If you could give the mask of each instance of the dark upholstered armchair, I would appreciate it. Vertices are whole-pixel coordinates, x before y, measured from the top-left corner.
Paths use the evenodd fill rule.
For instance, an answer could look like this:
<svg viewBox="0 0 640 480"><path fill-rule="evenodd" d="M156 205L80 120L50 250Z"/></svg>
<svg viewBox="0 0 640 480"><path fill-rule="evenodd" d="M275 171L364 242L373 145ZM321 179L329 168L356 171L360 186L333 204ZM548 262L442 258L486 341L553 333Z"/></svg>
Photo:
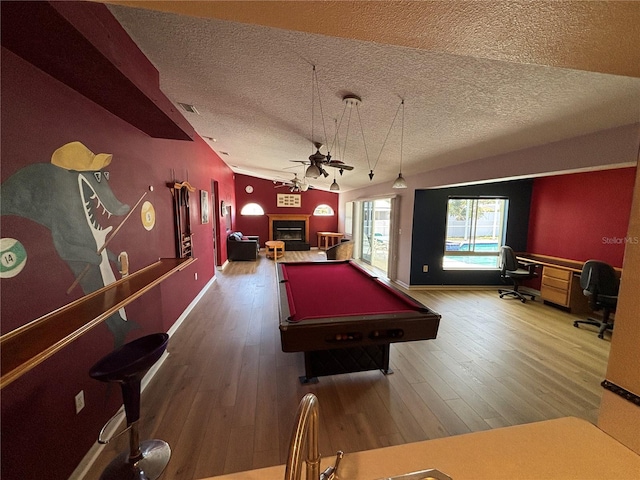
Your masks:
<svg viewBox="0 0 640 480"><path fill-rule="evenodd" d="M353 254L353 242L347 240L330 247L326 250L326 254L327 260L348 260L352 258Z"/></svg>
<svg viewBox="0 0 640 480"><path fill-rule="evenodd" d="M240 232L231 232L227 238L227 256L230 261L241 261L245 260L250 261L255 261L258 257L260 247L259 236L245 236Z"/></svg>

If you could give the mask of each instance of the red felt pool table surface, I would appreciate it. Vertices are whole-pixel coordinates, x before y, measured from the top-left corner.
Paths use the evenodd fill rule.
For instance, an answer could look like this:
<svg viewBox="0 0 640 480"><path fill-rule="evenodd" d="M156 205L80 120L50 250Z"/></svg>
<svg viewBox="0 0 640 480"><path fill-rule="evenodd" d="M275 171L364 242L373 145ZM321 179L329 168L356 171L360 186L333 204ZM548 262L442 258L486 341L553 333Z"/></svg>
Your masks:
<svg viewBox="0 0 640 480"><path fill-rule="evenodd" d="M281 264L282 278L285 284L289 306L289 322L296 322L318 318L407 313L422 311L425 307L382 282L351 262L328 263L311 262L309 263L299 263Z"/></svg>
<svg viewBox="0 0 640 480"><path fill-rule="evenodd" d="M283 351L309 351L369 344L378 344L435 338L439 324L440 315L396 289L389 283L370 274L351 261L305 262L282 263L278 265L278 282L281 336Z"/></svg>

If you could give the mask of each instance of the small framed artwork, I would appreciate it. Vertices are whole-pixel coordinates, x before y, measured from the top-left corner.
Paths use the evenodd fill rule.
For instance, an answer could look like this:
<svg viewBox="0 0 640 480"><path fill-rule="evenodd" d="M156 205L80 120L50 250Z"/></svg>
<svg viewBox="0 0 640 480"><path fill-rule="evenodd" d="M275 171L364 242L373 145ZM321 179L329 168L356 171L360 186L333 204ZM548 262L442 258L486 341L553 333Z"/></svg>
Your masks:
<svg viewBox="0 0 640 480"><path fill-rule="evenodd" d="M201 222L203 224L208 224L210 216L209 201L208 191L204 190L200 190Z"/></svg>
<svg viewBox="0 0 640 480"><path fill-rule="evenodd" d="M277 207L301 207L301 194L277 194Z"/></svg>

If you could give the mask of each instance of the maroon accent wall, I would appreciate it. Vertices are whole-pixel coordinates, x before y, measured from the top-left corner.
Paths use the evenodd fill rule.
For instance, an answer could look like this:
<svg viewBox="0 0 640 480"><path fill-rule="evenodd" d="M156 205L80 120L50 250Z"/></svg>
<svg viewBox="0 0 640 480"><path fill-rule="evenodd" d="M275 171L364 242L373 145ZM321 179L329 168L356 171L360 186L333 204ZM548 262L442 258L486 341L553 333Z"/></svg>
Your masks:
<svg viewBox="0 0 640 480"><path fill-rule="evenodd" d="M636 175L636 167L538 178L534 181L529 224L528 251L540 254L582 261L590 259L598 259L611 264L616 267L622 267L625 243L631 241L638 242L638 239L627 238L630 210Z"/></svg>
<svg viewBox="0 0 640 480"><path fill-rule="evenodd" d="M95 153L110 153L114 157L109 167L109 184L117 198L131 206L146 192L145 200L152 202L156 213L156 226L150 231L143 229L138 208L109 244L108 249L115 253L126 251L129 256L131 273L164 257L176 257L171 190L166 185L174 171L178 180L187 180L198 189L190 196L190 213L196 262L163 282L125 308L128 320L137 327L128 333L126 341L154 332L167 331L214 275L212 224L200 224L199 189L210 190L212 179L219 182L221 198L231 201L235 198L233 173L200 137L190 141L159 139L151 137L8 50L2 47L1 178L2 182L22 168L35 163L49 163L54 150L71 141L80 141ZM1 450L3 478L32 478L67 479L94 443L101 428L122 402L119 387L106 385L90 378L87 372L95 362L114 348L114 339L106 324L102 323L2 390L1 415L2 435ZM18 239L26 248L28 257L24 270L15 277L1 280L0 314L3 334L82 296L81 288L65 294L75 278L65 261L59 258L48 229L26 218L6 214L0 218L2 236ZM84 389L86 408L76 415L73 396ZM114 229L124 217L112 217L110 221ZM226 259L226 242L221 242L221 256ZM86 4L79 2L74 4L80 9Z"/></svg>
<svg viewBox="0 0 640 480"><path fill-rule="evenodd" d="M259 235L262 247L264 248L264 242L269 240L269 223L268 214L296 214L311 215L309 222L310 238L308 242L313 246L317 246L317 231L337 231L338 225L338 193L311 189L301 193L301 208L285 207L277 207L277 193L291 193L287 187L276 188L272 181L261 179L240 174L235 174L235 182L236 202L233 206L234 216L233 229L247 235ZM249 203L258 203L264 210L265 216L244 216L240 215L241 208ZM331 217L312 216L315 209L320 204L327 204L333 208L335 215ZM250 184L255 190L249 195L244 189Z"/></svg>

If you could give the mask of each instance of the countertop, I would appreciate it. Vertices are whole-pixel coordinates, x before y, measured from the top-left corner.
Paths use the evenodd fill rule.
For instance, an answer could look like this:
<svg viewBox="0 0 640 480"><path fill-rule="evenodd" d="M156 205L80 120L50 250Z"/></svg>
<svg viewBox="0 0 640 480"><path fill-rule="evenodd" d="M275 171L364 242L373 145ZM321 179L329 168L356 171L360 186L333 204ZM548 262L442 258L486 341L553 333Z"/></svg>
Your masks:
<svg viewBox="0 0 640 480"><path fill-rule="evenodd" d="M456 480L506 479L510 480L543 479L581 480L600 479L632 480L640 478L640 456L587 421L571 417L558 419L395 446L352 453L344 446L345 455L339 466L338 478L344 480L373 480L431 468L437 469ZM222 480L267 480L284 478L284 465L208 478ZM333 463L335 457L332 455L322 459L322 470Z"/></svg>

